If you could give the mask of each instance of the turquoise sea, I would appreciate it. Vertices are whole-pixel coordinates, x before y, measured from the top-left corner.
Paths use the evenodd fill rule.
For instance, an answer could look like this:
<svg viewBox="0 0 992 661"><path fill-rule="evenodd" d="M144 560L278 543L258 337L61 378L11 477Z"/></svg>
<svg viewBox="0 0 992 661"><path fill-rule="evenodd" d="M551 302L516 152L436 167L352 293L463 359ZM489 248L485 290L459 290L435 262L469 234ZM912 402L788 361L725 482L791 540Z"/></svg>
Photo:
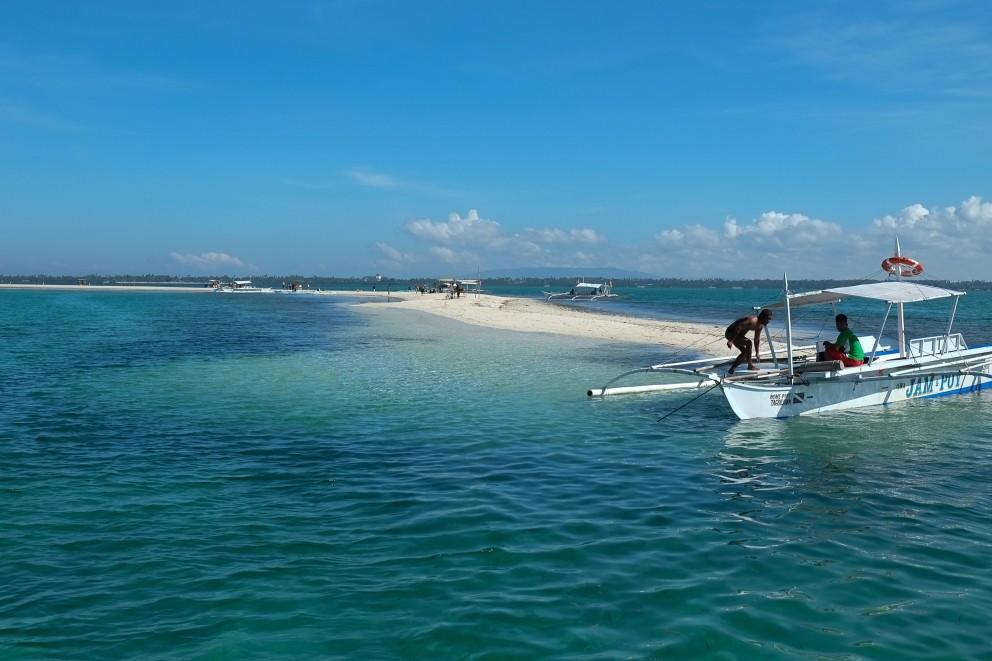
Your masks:
<svg viewBox="0 0 992 661"><path fill-rule="evenodd" d="M992 424L992 392L790 420L739 422L715 391L669 416L685 396L656 394L591 400L584 393L619 372L666 358L666 348L481 329L421 313L358 304L358 299L318 296L0 290L0 659L467 659L992 659ZM712 322L718 336L729 319L775 297L755 290L636 290L613 309L650 316ZM965 297L957 318L971 345L990 342L992 295L976 291Z"/></svg>

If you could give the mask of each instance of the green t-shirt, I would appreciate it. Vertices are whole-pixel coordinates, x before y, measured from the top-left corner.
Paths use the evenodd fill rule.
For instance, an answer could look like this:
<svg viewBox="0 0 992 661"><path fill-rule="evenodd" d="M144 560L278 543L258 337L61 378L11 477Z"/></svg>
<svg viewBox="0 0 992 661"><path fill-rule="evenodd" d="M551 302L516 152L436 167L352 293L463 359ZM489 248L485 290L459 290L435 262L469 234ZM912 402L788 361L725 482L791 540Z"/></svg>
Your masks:
<svg viewBox="0 0 992 661"><path fill-rule="evenodd" d="M843 348L848 357L853 360L864 360L864 354L862 346L858 338L850 328L848 328L840 332L835 344Z"/></svg>

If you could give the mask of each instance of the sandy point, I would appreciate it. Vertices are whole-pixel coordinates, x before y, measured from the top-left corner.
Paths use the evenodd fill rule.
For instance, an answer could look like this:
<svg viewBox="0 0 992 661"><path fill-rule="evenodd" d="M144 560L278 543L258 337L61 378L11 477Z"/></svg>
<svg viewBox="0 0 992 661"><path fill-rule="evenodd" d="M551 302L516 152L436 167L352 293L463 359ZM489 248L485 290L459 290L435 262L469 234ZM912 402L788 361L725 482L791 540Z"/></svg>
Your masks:
<svg viewBox="0 0 992 661"><path fill-rule="evenodd" d="M484 294L465 293L460 297L448 298L441 294L421 294L414 292L399 292L390 295L391 302L368 302L363 305L398 312L412 309L431 313L475 325L522 332L533 332L683 348L690 347L701 354L720 355L726 350L722 327L711 324L660 320L590 309L587 305L553 303L542 299L507 297Z"/></svg>

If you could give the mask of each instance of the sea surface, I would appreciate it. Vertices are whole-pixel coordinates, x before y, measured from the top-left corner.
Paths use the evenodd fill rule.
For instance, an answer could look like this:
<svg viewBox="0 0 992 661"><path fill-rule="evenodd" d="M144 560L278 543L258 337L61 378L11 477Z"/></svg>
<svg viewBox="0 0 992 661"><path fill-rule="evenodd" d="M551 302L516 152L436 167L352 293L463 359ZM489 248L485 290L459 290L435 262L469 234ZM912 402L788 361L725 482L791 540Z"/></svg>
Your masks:
<svg viewBox="0 0 992 661"><path fill-rule="evenodd" d="M588 399L585 391L622 371L665 359L669 348L484 329L413 311L360 304L360 299L322 296L0 290L0 659L333 659L394 660L627 659L992 659L992 392L788 420L739 422L716 391L689 403L677 394ZM775 291L725 290L632 290L613 310L646 316L713 322L717 336L733 317L774 299ZM990 342L990 293L976 292L963 298L957 320L971 345Z"/></svg>

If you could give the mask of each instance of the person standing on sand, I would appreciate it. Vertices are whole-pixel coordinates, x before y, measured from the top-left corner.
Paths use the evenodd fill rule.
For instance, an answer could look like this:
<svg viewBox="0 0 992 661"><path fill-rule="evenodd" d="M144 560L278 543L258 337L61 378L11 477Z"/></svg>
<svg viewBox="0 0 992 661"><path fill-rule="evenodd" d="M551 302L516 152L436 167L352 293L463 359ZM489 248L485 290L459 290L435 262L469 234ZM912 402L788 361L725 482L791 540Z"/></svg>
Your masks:
<svg viewBox="0 0 992 661"><path fill-rule="evenodd" d="M750 315L739 318L727 327L725 334L728 348L733 346L740 350L740 353L726 374L732 375L740 364L746 360L749 370L756 370L754 360L760 361L759 349L760 333L773 318L772 310L765 308L757 315ZM753 342L745 336L752 330L754 337Z"/></svg>

